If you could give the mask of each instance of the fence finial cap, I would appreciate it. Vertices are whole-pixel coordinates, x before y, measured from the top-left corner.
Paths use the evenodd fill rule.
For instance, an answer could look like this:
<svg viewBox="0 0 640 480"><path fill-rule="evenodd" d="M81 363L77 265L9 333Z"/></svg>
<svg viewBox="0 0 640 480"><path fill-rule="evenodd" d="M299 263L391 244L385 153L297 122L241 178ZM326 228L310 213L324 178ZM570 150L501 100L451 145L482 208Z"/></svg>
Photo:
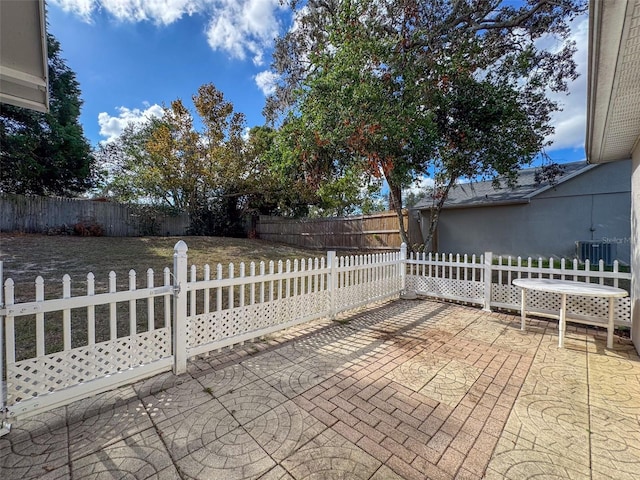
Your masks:
<svg viewBox="0 0 640 480"><path fill-rule="evenodd" d="M186 253L188 249L187 244L182 240L181 240L177 242L174 247L174 251L177 253Z"/></svg>

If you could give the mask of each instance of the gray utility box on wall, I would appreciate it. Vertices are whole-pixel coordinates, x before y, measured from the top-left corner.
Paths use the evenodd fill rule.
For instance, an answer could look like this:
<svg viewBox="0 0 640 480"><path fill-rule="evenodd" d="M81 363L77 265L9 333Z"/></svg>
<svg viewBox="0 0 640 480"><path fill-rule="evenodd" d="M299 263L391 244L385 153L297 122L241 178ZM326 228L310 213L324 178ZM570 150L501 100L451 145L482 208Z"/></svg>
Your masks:
<svg viewBox="0 0 640 480"><path fill-rule="evenodd" d="M591 264L597 263L602 259L606 265L612 265L616 257L617 251L615 243L609 243L590 241L576 241L576 255L581 262L588 260Z"/></svg>

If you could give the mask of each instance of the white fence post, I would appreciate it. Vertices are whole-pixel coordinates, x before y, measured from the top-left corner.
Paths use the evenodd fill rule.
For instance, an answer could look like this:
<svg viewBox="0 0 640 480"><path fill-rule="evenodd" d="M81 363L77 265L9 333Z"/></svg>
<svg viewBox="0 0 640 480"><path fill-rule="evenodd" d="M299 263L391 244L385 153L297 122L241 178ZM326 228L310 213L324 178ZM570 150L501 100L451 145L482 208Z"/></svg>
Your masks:
<svg viewBox="0 0 640 480"><path fill-rule="evenodd" d="M328 251L327 256L327 266L329 270L327 286L327 289L329 293L329 315L331 319L334 319L336 315L336 299L338 287L338 277L336 261L336 251Z"/></svg>
<svg viewBox="0 0 640 480"><path fill-rule="evenodd" d="M492 252L485 252L484 257L484 302L483 311L491 312L491 299L492 277L492 267L493 257Z"/></svg>
<svg viewBox="0 0 640 480"><path fill-rule="evenodd" d="M5 378L5 370L4 366L5 356L4 325L4 315L0 315L0 437L10 432L10 425L6 421L6 411L7 405L6 401ZM4 290L3 267L3 262L0 260L0 310L4 308Z"/></svg>
<svg viewBox="0 0 640 480"><path fill-rule="evenodd" d="M187 252L188 248L185 242L181 240L174 246L174 296L173 329L174 367L174 374L181 374L186 372L187 360L186 330L187 308L187 283L188 267Z"/></svg>
<svg viewBox="0 0 640 480"><path fill-rule="evenodd" d="M407 251L407 247L406 243L402 243L400 249L399 269L400 269L401 290L401 294L406 294L406 269Z"/></svg>

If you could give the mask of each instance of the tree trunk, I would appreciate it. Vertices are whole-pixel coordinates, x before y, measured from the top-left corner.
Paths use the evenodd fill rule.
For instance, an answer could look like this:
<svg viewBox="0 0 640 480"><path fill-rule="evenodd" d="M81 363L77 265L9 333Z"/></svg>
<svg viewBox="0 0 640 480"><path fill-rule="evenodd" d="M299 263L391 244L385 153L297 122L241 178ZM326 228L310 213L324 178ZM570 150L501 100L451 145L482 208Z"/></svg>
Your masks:
<svg viewBox="0 0 640 480"><path fill-rule="evenodd" d="M409 252L413 250L410 244L407 232L404 226L404 217L402 209L402 190L401 186L391 183L387 177L387 183L389 184L390 194L390 208L395 210L399 225L399 231L401 242L405 244Z"/></svg>
<svg viewBox="0 0 640 480"><path fill-rule="evenodd" d="M437 227L441 210L450 190L454 185L456 180L455 178L451 178L448 183L445 187L434 206L431 210L429 230L427 238L425 240L425 249L432 242L433 236Z"/></svg>

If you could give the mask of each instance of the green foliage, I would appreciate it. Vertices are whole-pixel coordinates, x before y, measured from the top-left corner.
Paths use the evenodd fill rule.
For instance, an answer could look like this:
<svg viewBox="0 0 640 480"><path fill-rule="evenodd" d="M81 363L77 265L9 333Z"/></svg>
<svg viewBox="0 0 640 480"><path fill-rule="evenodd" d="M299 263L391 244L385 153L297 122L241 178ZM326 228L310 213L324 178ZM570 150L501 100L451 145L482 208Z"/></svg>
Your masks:
<svg viewBox="0 0 640 480"><path fill-rule="evenodd" d="M287 125L278 131L266 126L252 128L249 132L247 147L246 163L252 165L252 174L248 181L255 194L250 197L249 208L252 214L257 214L291 216L303 216L308 214L310 205L318 202L304 175L304 171L300 166L300 157L293 153L296 132L293 125Z"/></svg>
<svg viewBox="0 0 640 480"><path fill-rule="evenodd" d="M293 165L288 166L279 154L279 147L273 130L265 127L253 128L245 139L245 120L213 85L207 84L200 87L193 101L203 127L201 131L196 131L192 114L179 99L164 108L162 117L150 120L142 125L129 125L116 140L100 146L97 154L108 178L103 187L103 194L124 202L164 207L189 213L190 217L190 235L240 236L244 234L244 216L248 214L282 212L297 213L308 208L303 183L295 178L296 170Z"/></svg>
<svg viewBox="0 0 640 480"><path fill-rule="evenodd" d="M59 42L51 35L47 33L49 87L50 91L50 112L40 113L27 109L4 104L0 104L0 190L10 193L69 196L84 192L94 184L95 180L92 176L92 169L94 161L90 145L84 136L82 127L78 120L82 103L80 96L81 92L73 71L68 68L61 56L61 48Z"/></svg>
<svg viewBox="0 0 640 480"><path fill-rule="evenodd" d="M434 177L436 206L430 231L434 231L439 211L450 189L459 178L504 177L513 180L518 169L528 164L545 145L545 139L552 131L549 115L560 107L548 98L547 91L566 91L566 82L577 77L572 57L575 47L568 39L569 20L585 10L584 0L532 0L516 7L507 1L482 2L394 0L326 1L310 0L302 6L296 1L289 2L296 13L296 27L277 41L273 67L282 80L264 108L272 123L279 119L297 125L298 136L292 152L302 158L301 165L317 190L330 190L344 198L349 181L337 181L355 170L387 180L393 207L399 212L402 206L402 188L429 173ZM561 47L552 52L538 48L543 37L555 38Z"/></svg>
<svg viewBox="0 0 640 480"><path fill-rule="evenodd" d="M266 127L258 127L250 132L250 141L259 132L268 132L269 141L263 144L263 152L258 157L264 174L261 178L261 183L267 187L263 198L265 202L258 213L287 216L341 216L359 213L369 213L384 210L384 204L379 194L381 182L363 173L360 169L342 165L332 171L322 170L318 164L309 160L308 154L310 150L307 144L309 140L305 135L308 131L297 118L292 118L277 130Z"/></svg>
<svg viewBox="0 0 640 480"><path fill-rule="evenodd" d="M233 113L233 107L213 85L203 85L193 99L204 126L204 132L195 131L193 116L180 99L174 100L169 107L164 107L162 118L154 118L139 126L129 125L115 141L101 146L98 155L109 174L109 179L104 188L105 193L121 201L136 203L143 202L188 213L191 220L191 234L206 235L237 235L240 216L238 202L240 181L246 172L242 166L243 146L241 135L243 127L243 116Z"/></svg>
<svg viewBox="0 0 640 480"><path fill-rule="evenodd" d="M404 204L406 208L411 208L415 206L419 202L427 196L427 191L422 191L416 192L412 190L408 190L404 195Z"/></svg>
<svg viewBox="0 0 640 480"><path fill-rule="evenodd" d="M423 171L430 154L434 130L431 115L423 109L419 100L422 96L418 83L411 80L409 70L401 78L394 72L390 57L386 53L392 48L388 38L379 35L374 3L366 2L342 2L327 18L332 19L324 22L317 11L303 18L302 22L310 26L315 25L325 33L308 55L315 69L307 73L298 90L296 108L287 121L297 121L301 126L297 148L304 160L303 166L318 190L318 194L327 206L338 214L348 213L364 203L371 208L375 203L360 194L363 187L380 186L383 178L390 185L396 211L401 209L400 191L402 186L410 181L416 171ZM367 182L366 177L372 178L374 182Z"/></svg>
<svg viewBox="0 0 640 480"><path fill-rule="evenodd" d="M368 214L387 209L379 195L380 181L370 182L368 177L364 176L361 171L352 168L347 170L332 181L323 183L318 189L317 193L319 200L316 212L317 216L347 216L357 214Z"/></svg>
<svg viewBox="0 0 640 480"><path fill-rule="evenodd" d="M246 235L243 219L239 213L237 204L235 198L231 197L213 197L207 201L203 199L201 203L196 204L195 208L191 209L190 225L187 234L192 235L205 235L231 237L245 237Z"/></svg>

